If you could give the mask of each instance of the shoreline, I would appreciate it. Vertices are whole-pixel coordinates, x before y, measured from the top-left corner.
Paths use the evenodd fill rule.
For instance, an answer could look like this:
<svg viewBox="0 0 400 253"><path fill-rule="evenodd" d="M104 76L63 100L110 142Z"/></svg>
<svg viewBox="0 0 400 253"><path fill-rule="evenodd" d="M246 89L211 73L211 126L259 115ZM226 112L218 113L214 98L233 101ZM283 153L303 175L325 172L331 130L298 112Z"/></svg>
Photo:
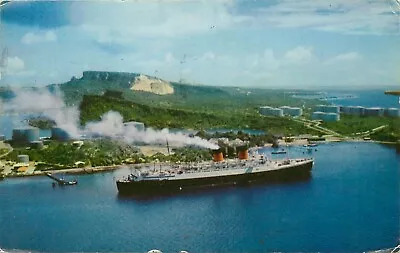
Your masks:
<svg viewBox="0 0 400 253"><path fill-rule="evenodd" d="M125 164L105 166L91 167L76 168L55 170L35 171L31 174L22 174L4 175L4 179L11 178L33 177L38 176L46 176L47 173L53 174L54 173L63 173L73 175L82 175L100 173L109 172L128 167L143 167L155 164L153 163L141 163L139 164ZM348 139L346 140L333 140L317 141L312 143L322 144L342 142L345 143L358 143L362 142L367 143L376 143L386 145L397 145L397 142L391 142L368 140L360 140ZM302 147L305 143L309 144L309 142L299 141L292 142L280 142L281 147L295 147L293 146ZM272 148L272 144L266 144L263 146L251 147L248 151L253 151L258 149L267 148ZM160 163L157 163L158 166Z"/></svg>

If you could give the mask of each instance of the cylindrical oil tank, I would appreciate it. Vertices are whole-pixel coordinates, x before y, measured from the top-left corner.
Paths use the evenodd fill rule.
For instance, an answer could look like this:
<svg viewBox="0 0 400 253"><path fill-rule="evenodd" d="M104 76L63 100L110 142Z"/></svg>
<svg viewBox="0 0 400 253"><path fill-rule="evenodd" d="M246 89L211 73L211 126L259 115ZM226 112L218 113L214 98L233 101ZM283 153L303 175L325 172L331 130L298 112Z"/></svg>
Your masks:
<svg viewBox="0 0 400 253"><path fill-rule="evenodd" d="M323 117L324 113L322 112L316 111L318 112L313 112L312 115L312 120L321 120Z"/></svg>
<svg viewBox="0 0 400 253"><path fill-rule="evenodd" d="M213 158L214 162L220 162L224 160L224 158L223 153L221 149L215 149L217 150L213 150Z"/></svg>
<svg viewBox="0 0 400 253"><path fill-rule="evenodd" d="M141 122L132 121L130 122L125 122L124 125L126 127L134 127L139 131L144 131L145 129L145 124Z"/></svg>
<svg viewBox="0 0 400 253"><path fill-rule="evenodd" d="M288 112L290 108L289 106L282 106L278 108L282 109L284 115L288 114Z"/></svg>
<svg viewBox="0 0 400 253"><path fill-rule="evenodd" d="M325 111L325 105L316 105L314 109L314 111L323 112Z"/></svg>
<svg viewBox="0 0 400 253"><path fill-rule="evenodd" d="M269 112L271 116L283 117L283 110L279 108L272 108L268 110L270 111Z"/></svg>
<svg viewBox="0 0 400 253"><path fill-rule="evenodd" d="M368 116L383 116L384 112L384 109L379 107L374 107L370 108L365 108L364 114Z"/></svg>
<svg viewBox="0 0 400 253"><path fill-rule="evenodd" d="M40 149L44 147L43 141L34 141L30 143L30 147L34 149Z"/></svg>
<svg viewBox="0 0 400 253"><path fill-rule="evenodd" d="M12 140L16 143L28 143L39 140L39 128L31 127L26 127L24 128L19 128L13 129Z"/></svg>
<svg viewBox="0 0 400 253"><path fill-rule="evenodd" d="M27 155L18 155L17 159L19 163L29 163L29 156Z"/></svg>
<svg viewBox="0 0 400 253"><path fill-rule="evenodd" d="M340 117L338 113L325 113L323 116L323 120L329 122L339 121L340 119Z"/></svg>
<svg viewBox="0 0 400 253"><path fill-rule="evenodd" d="M248 150L248 146L246 145L241 146L237 147L238 157L241 160L247 160L249 157Z"/></svg>
<svg viewBox="0 0 400 253"><path fill-rule="evenodd" d="M269 110L273 107L267 106L263 106L259 108L259 113L263 115L269 115Z"/></svg>
<svg viewBox="0 0 400 253"><path fill-rule="evenodd" d="M297 107L290 107L288 110L288 115L295 117L297 116L301 116L303 112L301 108Z"/></svg>
<svg viewBox="0 0 400 253"><path fill-rule="evenodd" d="M51 130L51 139L61 141L65 141L70 139L70 134L69 136L68 132L63 129L59 127L53 127Z"/></svg>
<svg viewBox="0 0 400 253"><path fill-rule="evenodd" d="M387 116L392 117L399 117L400 115L400 109L396 108L387 108L385 111Z"/></svg>
<svg viewBox="0 0 400 253"><path fill-rule="evenodd" d="M364 115L365 109L364 107L360 106L344 106L346 107L342 107L341 111L345 114L355 115L360 116Z"/></svg>

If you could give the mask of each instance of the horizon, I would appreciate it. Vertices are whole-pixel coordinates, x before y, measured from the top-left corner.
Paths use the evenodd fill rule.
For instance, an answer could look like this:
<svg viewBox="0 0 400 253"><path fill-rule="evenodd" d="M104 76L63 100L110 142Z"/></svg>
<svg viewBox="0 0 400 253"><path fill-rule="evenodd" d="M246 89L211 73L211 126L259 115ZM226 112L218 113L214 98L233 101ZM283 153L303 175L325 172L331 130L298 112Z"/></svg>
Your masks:
<svg viewBox="0 0 400 253"><path fill-rule="evenodd" d="M62 1L12 2L1 6L2 37L0 48L4 53L0 66L2 70L0 86L43 86L67 82L74 76L79 78L84 71L97 71L139 73L173 82L211 86L271 89L299 89L303 90L340 89L383 89L397 88L400 80L397 73L399 54L395 49L399 42L399 17L388 2L355 0L351 2L341 0L334 3L305 0L295 2L289 1L260 1L221 0L213 2L209 1L93 2Z"/></svg>

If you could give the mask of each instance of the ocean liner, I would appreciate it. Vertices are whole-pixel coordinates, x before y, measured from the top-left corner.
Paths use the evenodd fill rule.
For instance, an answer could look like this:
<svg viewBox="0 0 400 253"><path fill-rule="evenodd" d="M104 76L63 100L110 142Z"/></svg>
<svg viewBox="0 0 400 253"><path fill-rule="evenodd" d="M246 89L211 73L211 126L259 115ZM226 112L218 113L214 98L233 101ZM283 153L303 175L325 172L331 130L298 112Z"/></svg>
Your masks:
<svg viewBox="0 0 400 253"><path fill-rule="evenodd" d="M218 150L213 151L213 161L199 163L188 165L189 164L160 165L160 168L155 166L144 170L138 170L124 178L116 181L118 191L120 195L133 195L164 194L208 188L227 186L244 185L255 183L261 183L287 181L300 179L310 177L314 161L310 158L274 160L269 159L262 155L256 154L249 155L247 148L239 151L237 159L224 159L222 151Z"/></svg>

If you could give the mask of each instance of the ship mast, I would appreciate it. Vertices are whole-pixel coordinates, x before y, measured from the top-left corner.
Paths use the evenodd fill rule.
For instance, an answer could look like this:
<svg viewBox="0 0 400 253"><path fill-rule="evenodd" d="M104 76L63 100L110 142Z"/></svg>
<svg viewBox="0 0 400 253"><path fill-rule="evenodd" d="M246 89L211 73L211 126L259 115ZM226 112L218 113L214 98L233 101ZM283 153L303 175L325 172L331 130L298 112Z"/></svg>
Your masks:
<svg viewBox="0 0 400 253"><path fill-rule="evenodd" d="M169 146L168 139L166 139L166 143L167 147L168 155L170 155L170 150Z"/></svg>

